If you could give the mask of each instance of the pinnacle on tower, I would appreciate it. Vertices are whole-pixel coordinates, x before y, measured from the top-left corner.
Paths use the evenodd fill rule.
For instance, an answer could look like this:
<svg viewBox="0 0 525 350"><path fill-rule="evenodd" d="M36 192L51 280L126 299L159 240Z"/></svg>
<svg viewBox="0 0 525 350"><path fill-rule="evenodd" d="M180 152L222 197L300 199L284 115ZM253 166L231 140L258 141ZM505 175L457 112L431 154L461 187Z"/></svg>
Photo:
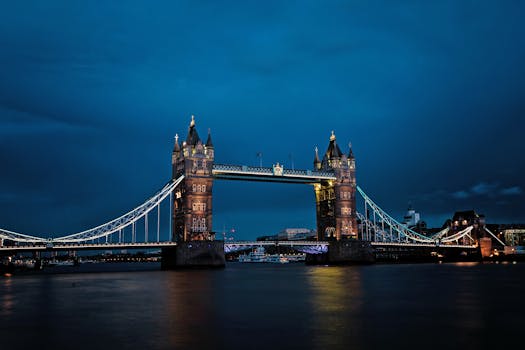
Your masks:
<svg viewBox="0 0 525 350"><path fill-rule="evenodd" d="M334 135L333 146L334 144L332 155L332 157L336 158L340 158L342 153L335 140L335 136Z"/></svg>
<svg viewBox="0 0 525 350"><path fill-rule="evenodd" d="M208 137L206 143L206 147L209 148L213 148L213 144L211 136L211 131L212 130L208 129Z"/></svg>
<svg viewBox="0 0 525 350"><path fill-rule="evenodd" d="M336 158L340 158L342 153L339 147L336 142L336 137L334 131L332 130L330 138L330 140L328 148L326 152L326 158L329 159Z"/></svg>
<svg viewBox="0 0 525 350"><path fill-rule="evenodd" d="M351 142L350 141L348 145L349 147L348 159L353 159L355 158L353 153L352 146Z"/></svg>
<svg viewBox="0 0 525 350"><path fill-rule="evenodd" d="M179 137L177 133L174 138L175 138L174 150L172 151L176 152L180 151L180 146L178 141Z"/></svg>
<svg viewBox="0 0 525 350"><path fill-rule="evenodd" d="M320 162L319 156L318 153L318 148L316 145L315 150L314 164L315 163Z"/></svg>
<svg viewBox="0 0 525 350"><path fill-rule="evenodd" d="M198 142L200 139L198 135L197 131L195 127L195 118L192 114L191 119L191 120L188 131L188 135L186 141L187 145L192 146L196 146Z"/></svg>
<svg viewBox="0 0 525 350"><path fill-rule="evenodd" d="M318 152L318 148L316 145L315 149L315 153L314 160L313 165L314 163L314 169L319 170L321 166L321 162L319 158Z"/></svg>

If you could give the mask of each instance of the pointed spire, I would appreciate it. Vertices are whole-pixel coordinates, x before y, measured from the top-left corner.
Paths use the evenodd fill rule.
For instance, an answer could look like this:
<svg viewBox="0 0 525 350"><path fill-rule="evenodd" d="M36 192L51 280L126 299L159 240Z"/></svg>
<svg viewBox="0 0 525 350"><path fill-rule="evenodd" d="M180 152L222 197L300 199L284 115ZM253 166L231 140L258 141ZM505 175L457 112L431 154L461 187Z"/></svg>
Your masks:
<svg viewBox="0 0 525 350"><path fill-rule="evenodd" d="M342 153L335 140L335 135L331 135L334 137L333 142L333 146L332 157L336 158L340 158Z"/></svg>
<svg viewBox="0 0 525 350"><path fill-rule="evenodd" d="M200 139L198 135L197 131L195 127L195 118L192 114L191 119L191 121L189 126L188 135L186 141L187 144L191 146L195 146Z"/></svg>
<svg viewBox="0 0 525 350"><path fill-rule="evenodd" d="M206 143L206 147L209 148L213 148L213 144L211 136L211 131L212 130L208 129L208 137Z"/></svg>
<svg viewBox="0 0 525 350"><path fill-rule="evenodd" d="M329 164L330 164L332 159L336 158L340 160L342 153L339 147L336 142L336 138L335 133L332 129L330 140L327 150L323 159L323 163L325 161L325 157Z"/></svg>
<svg viewBox="0 0 525 350"><path fill-rule="evenodd" d="M355 158L353 153L352 146L351 142L349 142L348 147L349 145L349 150L348 157L349 159L353 159Z"/></svg>
<svg viewBox="0 0 525 350"><path fill-rule="evenodd" d="M314 167L315 169L319 169L320 167L321 162L319 158L318 152L318 148L316 145L315 150L314 162Z"/></svg>
<svg viewBox="0 0 525 350"><path fill-rule="evenodd" d="M180 151L180 146L178 141L179 137L177 133L174 138L175 138L174 151Z"/></svg>

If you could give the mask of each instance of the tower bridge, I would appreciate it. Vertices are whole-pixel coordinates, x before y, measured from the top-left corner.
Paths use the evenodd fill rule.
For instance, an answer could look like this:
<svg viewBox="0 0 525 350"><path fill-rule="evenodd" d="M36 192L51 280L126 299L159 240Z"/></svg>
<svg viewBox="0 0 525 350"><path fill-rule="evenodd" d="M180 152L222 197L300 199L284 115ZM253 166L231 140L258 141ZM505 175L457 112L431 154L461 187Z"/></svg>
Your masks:
<svg viewBox="0 0 525 350"><path fill-rule="evenodd" d="M163 251L163 264L167 267L195 265L224 266L224 253L263 244L259 242L235 242L230 244L214 240L212 202L214 180L256 181L304 184L312 186L315 198L317 229L317 241L300 244L277 242L267 244L286 245L313 255L330 256L330 262L373 260L373 252L420 248L424 250L439 247L446 249L461 249L468 252L478 251L482 236L495 236L483 227L447 228L429 237L414 231L394 219L383 210L356 184L356 162L350 143L347 153L342 151L332 130L326 151L321 156L315 147L312 169L299 170L286 168L278 162L271 167L261 167L215 163L215 149L209 131L205 143L198 135L195 119L192 115L186 139L181 142L176 134L171 160L172 166L172 178L160 191L140 205L122 216L88 230L63 236L49 238L42 235L33 236L0 228L0 251L42 250L79 249L118 249L122 247L161 247ZM161 204L167 201L170 208L162 213L169 216L169 236L161 239ZM358 197L364 202L363 213L357 211L356 201Z"/></svg>
<svg viewBox="0 0 525 350"><path fill-rule="evenodd" d="M215 152L210 131L204 144L197 131L194 117L192 116L186 140L179 144L179 139L176 135L172 156L172 180L185 176L176 192L174 205L173 232L173 240L178 241L213 240L212 221L212 202L213 180L220 179L262 181L313 184L315 193L318 240L358 238L358 232L355 202L356 183L355 178L355 160L351 147L348 154L342 153L333 131L330 137L328 147L321 159L316 147L312 170L288 170L278 163L270 167L254 167L234 165L215 164Z"/></svg>

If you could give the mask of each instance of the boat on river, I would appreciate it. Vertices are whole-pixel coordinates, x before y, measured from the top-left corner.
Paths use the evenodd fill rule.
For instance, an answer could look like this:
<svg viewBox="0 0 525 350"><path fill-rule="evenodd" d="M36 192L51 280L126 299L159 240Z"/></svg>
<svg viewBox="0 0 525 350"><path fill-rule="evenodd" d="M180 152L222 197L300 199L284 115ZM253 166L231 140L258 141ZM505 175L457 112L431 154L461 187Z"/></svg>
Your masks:
<svg viewBox="0 0 525 350"><path fill-rule="evenodd" d="M281 254L266 254L264 247L258 247L246 254L239 255L238 262L248 263L290 263L287 257Z"/></svg>

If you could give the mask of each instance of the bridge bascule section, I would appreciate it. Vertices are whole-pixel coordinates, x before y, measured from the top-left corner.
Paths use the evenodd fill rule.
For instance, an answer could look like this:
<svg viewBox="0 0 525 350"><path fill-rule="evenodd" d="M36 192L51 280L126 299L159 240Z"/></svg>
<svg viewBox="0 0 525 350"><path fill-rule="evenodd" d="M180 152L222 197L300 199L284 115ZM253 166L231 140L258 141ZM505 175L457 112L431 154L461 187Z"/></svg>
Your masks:
<svg viewBox="0 0 525 350"><path fill-rule="evenodd" d="M479 243L479 231L470 226L460 230L446 228L431 236L425 236L398 222L376 204L356 183L356 162L350 145L348 153L343 153L337 143L335 133L331 134L326 152L320 156L317 147L314 155L313 168L309 170L286 169L278 163L270 167L258 167L222 164L215 163L215 152L210 131L205 142L199 137L193 116L184 142L180 142L176 134L172 157L172 179L156 194L134 209L123 215L91 229L72 234L52 238L22 234L0 228L0 249L27 249L31 246L50 249L85 249L131 247L168 247L186 246L185 250L200 254L198 247L210 247L210 242L215 241L212 210L213 185L215 180L236 180L310 184L314 189L317 226L317 242L276 242L272 243L252 242L242 242L226 243L222 254L263 244L274 244L287 245L311 254L324 254L331 242L367 241L373 246L423 247L442 246L473 248ZM167 201L169 206L169 229L169 237L161 240L161 204ZM362 200L364 212L360 213L356 208L357 198ZM140 225L142 234L139 239L136 231ZM152 222L157 227L151 228Z"/></svg>

